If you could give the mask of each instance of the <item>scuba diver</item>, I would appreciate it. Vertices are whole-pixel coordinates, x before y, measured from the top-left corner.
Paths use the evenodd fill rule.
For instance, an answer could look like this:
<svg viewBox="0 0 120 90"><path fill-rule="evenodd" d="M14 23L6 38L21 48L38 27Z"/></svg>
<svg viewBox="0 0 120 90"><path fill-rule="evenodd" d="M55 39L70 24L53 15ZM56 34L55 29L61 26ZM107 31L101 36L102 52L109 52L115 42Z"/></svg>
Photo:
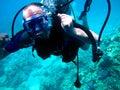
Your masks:
<svg viewBox="0 0 120 90"><path fill-rule="evenodd" d="M20 49L30 47L28 46L33 46L33 49L36 50L38 55L43 59L44 59L48 58L51 54L56 55L61 55L63 56L62 59L63 62L68 62L73 61L77 54L79 48L86 50L90 47L89 46L91 43L87 35L81 28L77 28L73 26L73 23L74 21L71 16L68 15L63 13L59 13L56 15L53 14L51 17L52 17L52 26L49 27L49 24L48 17L42 8L42 5L38 3L32 3L28 5L23 9L23 20L24 20L23 24L24 30L19 31L15 36L10 39L7 34L0 34L0 60L11 53L15 52ZM98 35L92 31L91 32L97 42L98 39Z"/></svg>
<svg viewBox="0 0 120 90"><path fill-rule="evenodd" d="M83 25L78 24L70 15L71 12L69 3L70 3L74 0L58 0L52 4L47 1L53 1L55 0L42 0L41 2L43 1L43 4L39 3L32 3L26 6L25 6L19 10L14 19L12 25L12 38L9 38L8 34L4 33L1 33L0 36L0 60L1 60L11 53L18 51L19 49L26 48L32 46L32 51L36 50L39 57L40 56L43 60L51 56L49 55L54 55L58 56L61 55L62 57L62 61L67 63L72 61L73 63L77 64L77 79L74 84L78 89L81 85L81 83L79 81L79 65L78 58L76 63L74 60L77 55L77 59L78 57L78 52L79 48L86 50L88 49L90 44L92 45L93 62L98 62L102 54L102 53L99 48L99 47L101 40L100 38L103 30L107 22L109 15L110 11L110 9L105 22L102 28L99 37L96 33L89 29L87 22L86 14L89 10L89 6L90 6L92 0L86 0L84 11L81 14L79 18L79 20L81 20L83 21ZM14 36L14 23L17 16L22 10L23 12L23 25L24 29L20 31L16 34ZM110 5L110 4L109 0L106 0L109 2L109 7ZM98 48L96 44L96 42L98 44ZM65 3L63 6L62 3Z"/></svg>

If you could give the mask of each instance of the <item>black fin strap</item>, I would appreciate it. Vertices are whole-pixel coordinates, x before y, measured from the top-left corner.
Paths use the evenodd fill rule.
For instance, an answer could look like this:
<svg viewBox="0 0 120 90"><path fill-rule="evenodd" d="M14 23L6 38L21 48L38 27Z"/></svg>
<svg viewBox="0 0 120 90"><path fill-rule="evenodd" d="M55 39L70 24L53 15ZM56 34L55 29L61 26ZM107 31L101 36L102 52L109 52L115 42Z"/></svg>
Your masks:
<svg viewBox="0 0 120 90"><path fill-rule="evenodd" d="M92 2L92 0L86 0L84 8L84 11L87 12L90 10L90 6Z"/></svg>
<svg viewBox="0 0 120 90"><path fill-rule="evenodd" d="M84 7L84 9L78 19L81 20L83 16L86 16L86 13L90 10L90 6L92 2L92 0L86 0Z"/></svg>

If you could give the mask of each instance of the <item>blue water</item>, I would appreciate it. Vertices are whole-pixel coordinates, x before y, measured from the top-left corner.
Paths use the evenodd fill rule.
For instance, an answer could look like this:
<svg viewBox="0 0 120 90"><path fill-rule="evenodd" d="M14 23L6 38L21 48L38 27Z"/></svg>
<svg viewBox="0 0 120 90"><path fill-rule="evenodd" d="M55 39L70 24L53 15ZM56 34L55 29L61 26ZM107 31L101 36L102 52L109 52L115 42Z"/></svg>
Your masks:
<svg viewBox="0 0 120 90"><path fill-rule="evenodd" d="M32 57L31 47L27 49L23 49L8 56L2 60L0 62L0 90L120 90L120 76L120 53L119 55L120 47L120 11L119 13L120 5L120 0L110 0L111 2L111 12L110 17L106 26L103 33L102 38L103 38L102 49L104 53L104 57L101 60L97 65L92 62L91 57L91 48L87 51L80 51L79 55L80 61L80 80L82 84L81 88L77 89L74 85L74 81L76 80L76 68L74 64L72 63L66 64L61 61L61 57L58 57L52 56L46 60L43 60L37 56L36 52L34 52L36 58ZM17 11L22 7L32 2L38 2L41 0L4 0L6 1L1 1L0 6L0 33L7 33L11 38L11 29L12 21ZM90 29L94 31L98 34L106 17L107 11L107 1L105 0L93 0L90 10L87 15L89 25ZM72 4L73 9L76 16L78 18L84 7L84 4L85 0L75 0ZM15 32L17 32L22 29L23 29L22 24L22 19L21 14L20 14L17 19L15 25ZM113 31L117 31L117 33L115 32ZM81 23L80 21L77 22Z"/></svg>
<svg viewBox="0 0 120 90"><path fill-rule="evenodd" d="M4 0L6 1L1 1L0 6L0 18L1 16L0 25L1 25L0 28L0 32L1 32L9 33L10 35L12 21L14 16L19 9L23 6L31 2L38 2L41 0L28 0L22 1L14 0L8 1L10 0ZM99 33L99 29L100 30L103 23L105 19L107 11L107 5L106 1L108 0L93 0L90 11L89 10L88 16L88 20L90 28L94 31L98 33ZM104 31L106 31L102 34L104 34L109 32L118 26L120 22L120 14L119 10L120 6L119 5L120 1L118 0L111 0L111 4L112 8L110 17L106 27ZM83 7L85 0L75 0L74 3L72 3L75 9L74 10L76 14L76 16L79 16L81 11L82 11L84 6ZM16 27L18 27L14 30L18 30L22 28L22 20L21 16L20 16L17 21L16 23Z"/></svg>
<svg viewBox="0 0 120 90"><path fill-rule="evenodd" d="M107 0L92 0L92 2L90 10L88 14L88 21L90 28L91 29L98 33L99 33L99 29L100 30L103 23L105 19L107 12L108 8L107 10ZM105 31L104 34L107 33L108 33L115 28L120 24L120 11L119 13L120 4L119 6L120 2L119 0L110 0L111 2L111 14L108 22L104 31ZM78 16L81 11L82 9L83 11L83 3L80 3L86 1L84 0L74 0L78 3L75 4L77 11L76 11L78 14Z"/></svg>

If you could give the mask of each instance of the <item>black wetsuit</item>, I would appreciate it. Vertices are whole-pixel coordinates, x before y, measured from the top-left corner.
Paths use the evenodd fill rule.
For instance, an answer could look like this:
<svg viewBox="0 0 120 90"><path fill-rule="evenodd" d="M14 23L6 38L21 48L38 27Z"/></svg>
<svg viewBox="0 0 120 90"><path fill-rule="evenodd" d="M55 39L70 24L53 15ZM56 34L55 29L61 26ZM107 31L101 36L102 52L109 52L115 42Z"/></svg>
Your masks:
<svg viewBox="0 0 120 90"><path fill-rule="evenodd" d="M76 40L72 37L66 34L61 26L60 22L57 19L57 22L54 18L53 23L53 28L52 26L51 31L49 39L36 39L34 44L33 46L39 56L44 59L48 58L51 54L56 55L62 55L62 61L67 62L73 61L76 56L78 52L79 47L83 46L85 44L81 41L82 42L77 42L77 40ZM27 30L23 30L19 32L12 38L11 42L4 48L9 52L11 52L11 53L16 51L20 49L20 48L24 48L30 46L33 41L32 42L31 36L25 31Z"/></svg>

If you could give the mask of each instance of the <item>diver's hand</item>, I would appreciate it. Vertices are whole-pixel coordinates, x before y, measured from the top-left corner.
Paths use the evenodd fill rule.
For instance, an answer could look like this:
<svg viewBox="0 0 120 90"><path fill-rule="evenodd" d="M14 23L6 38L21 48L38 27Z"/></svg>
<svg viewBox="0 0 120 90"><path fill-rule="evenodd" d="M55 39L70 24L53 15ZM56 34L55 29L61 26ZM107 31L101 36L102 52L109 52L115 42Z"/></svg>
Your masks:
<svg viewBox="0 0 120 90"><path fill-rule="evenodd" d="M5 45L9 43L10 41L10 39L6 33L0 33L0 60L1 60L6 57L6 56L10 54L9 52L8 52L4 49Z"/></svg>
<svg viewBox="0 0 120 90"><path fill-rule="evenodd" d="M59 16L61 20L61 25L63 29L67 32L69 32L73 31L73 25L72 21L73 21L72 17L66 14L58 14L58 18Z"/></svg>
<svg viewBox="0 0 120 90"><path fill-rule="evenodd" d="M6 33L0 33L0 48L3 48L9 41L10 43L10 39Z"/></svg>

